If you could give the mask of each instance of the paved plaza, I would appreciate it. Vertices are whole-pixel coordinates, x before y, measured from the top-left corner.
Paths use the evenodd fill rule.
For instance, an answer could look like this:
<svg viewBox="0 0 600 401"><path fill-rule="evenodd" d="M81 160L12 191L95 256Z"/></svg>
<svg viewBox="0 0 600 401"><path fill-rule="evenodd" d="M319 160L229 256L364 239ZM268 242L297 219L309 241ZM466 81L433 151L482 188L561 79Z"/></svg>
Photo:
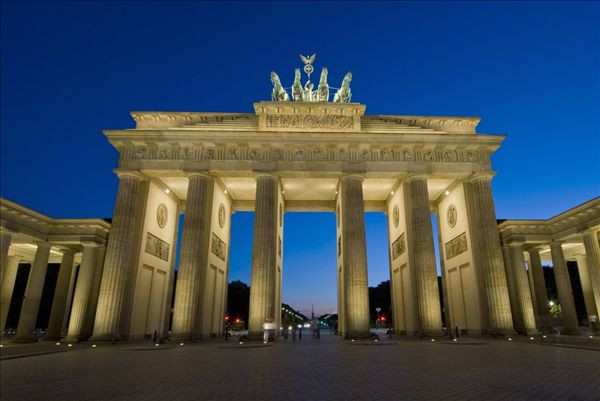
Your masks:
<svg viewBox="0 0 600 401"><path fill-rule="evenodd" d="M155 348L149 343L101 345L93 349L89 343L77 344L68 348L63 344L59 346L64 352L1 361L1 400L221 400L521 400L600 400L600 352L589 349L578 349L502 340L461 340L457 343L408 340L370 345L345 342L325 332L319 342L306 337L301 341L282 341L272 346L256 348L223 348L224 342L206 342L181 346L167 343ZM5 346L1 354L6 355L11 346ZM47 351L53 344L40 344Z"/></svg>

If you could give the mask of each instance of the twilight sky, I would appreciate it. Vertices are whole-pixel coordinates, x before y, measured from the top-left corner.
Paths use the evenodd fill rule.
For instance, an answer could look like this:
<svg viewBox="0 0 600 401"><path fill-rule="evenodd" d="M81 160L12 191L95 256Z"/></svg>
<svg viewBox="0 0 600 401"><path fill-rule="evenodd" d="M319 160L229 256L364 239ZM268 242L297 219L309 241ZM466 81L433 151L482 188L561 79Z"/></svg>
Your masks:
<svg viewBox="0 0 600 401"><path fill-rule="evenodd" d="M294 68L302 66L297 54L317 52L316 69L328 66L330 84L337 87L346 71L353 71L353 100L367 105L367 114L384 114L481 116L478 132L508 134L503 145L493 158L495 199L498 218L547 218L600 195L600 2L468 2L332 3L60 2L0 2L0 195L54 217L111 217L118 183L112 171L117 162L117 153L103 137L102 130L134 127L129 110L251 112L253 102L270 99L269 71L277 71L287 87L291 83ZM330 213L288 213L285 218L283 300L308 313L312 302L318 312L335 309L336 298L334 214ZM389 278L385 215L375 213L366 214L370 286ZM232 217L231 278L249 282L253 213L237 213Z"/></svg>

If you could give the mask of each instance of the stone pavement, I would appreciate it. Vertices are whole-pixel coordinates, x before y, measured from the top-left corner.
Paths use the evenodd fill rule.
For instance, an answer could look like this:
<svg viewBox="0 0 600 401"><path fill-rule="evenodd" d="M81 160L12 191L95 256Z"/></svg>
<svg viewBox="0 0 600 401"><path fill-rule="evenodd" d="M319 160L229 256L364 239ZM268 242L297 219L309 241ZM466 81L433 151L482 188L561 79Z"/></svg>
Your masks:
<svg viewBox="0 0 600 401"><path fill-rule="evenodd" d="M373 346L347 343L323 331L320 343L304 336L302 341L282 341L270 347L252 348L221 348L222 342L213 341L196 344L166 344L155 347L149 343L101 345L93 349L89 343L77 344L64 352L0 361L0 395L2 400L169 400L464 400L600 400L600 351L549 346L517 341L484 339L475 341L460 340L456 343L439 341L397 340L387 346L385 341Z"/></svg>

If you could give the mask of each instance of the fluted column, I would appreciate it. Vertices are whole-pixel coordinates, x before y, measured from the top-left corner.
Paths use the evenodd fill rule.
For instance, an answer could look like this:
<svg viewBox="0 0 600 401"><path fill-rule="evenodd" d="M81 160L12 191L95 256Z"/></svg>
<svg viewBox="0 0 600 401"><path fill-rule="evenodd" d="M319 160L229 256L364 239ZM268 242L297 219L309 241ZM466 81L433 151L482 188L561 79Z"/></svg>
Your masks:
<svg viewBox="0 0 600 401"><path fill-rule="evenodd" d="M469 182L465 183L468 195L469 218L475 221L470 222L473 237L475 237L478 247L477 261L481 264L479 268L482 274L484 291L486 296L488 312L487 320L489 325L486 331L490 334L508 334L514 332L507 283L497 225L495 209L492 194L491 177L483 175L475 177Z"/></svg>
<svg viewBox="0 0 600 401"><path fill-rule="evenodd" d="M128 279L131 275L131 270L134 269L133 258L135 251L136 211L140 203L140 184L143 177L135 172L120 173L119 187L108 242L95 320L93 337L98 340L120 339L124 335L121 331L123 309L126 292L132 290L129 286Z"/></svg>
<svg viewBox="0 0 600 401"><path fill-rule="evenodd" d="M549 332L552 328L552 319L549 312L548 303L547 290L540 257L539 250L535 249L528 250L529 256L531 273L535 294L535 301L537 306L538 318L538 323L543 332Z"/></svg>
<svg viewBox="0 0 600 401"><path fill-rule="evenodd" d="M7 265L8 259L8 252L10 247L11 241L12 236L10 232L4 230L0 232L0 284L3 281Z"/></svg>
<svg viewBox="0 0 600 401"><path fill-rule="evenodd" d="M48 243L38 243L34 261L31 267L26 288L16 333L13 342L30 342L35 341L33 334L35 327L45 279L51 245Z"/></svg>
<svg viewBox="0 0 600 401"><path fill-rule="evenodd" d="M404 187L407 228L407 241L411 270L413 274L418 327L419 335L441 335L441 313L433 237L426 176L413 176L406 180Z"/></svg>
<svg viewBox="0 0 600 401"><path fill-rule="evenodd" d="M253 239L249 316L249 338L262 338L263 329L262 327L265 322L276 322L275 311L275 303L277 256L277 222L278 190L278 178L270 173L256 176L256 194Z"/></svg>
<svg viewBox="0 0 600 401"><path fill-rule="evenodd" d="M0 302L0 334L4 330L6 323L15 283L19 264L23 257L15 255L7 258L6 268L4 278L1 285Z"/></svg>
<svg viewBox="0 0 600 401"><path fill-rule="evenodd" d="M592 285L587 264L587 260L586 255L575 255L576 261L585 305L588 318L593 315L598 316L598 312L596 308Z"/></svg>
<svg viewBox="0 0 600 401"><path fill-rule="evenodd" d="M597 313L600 313L600 246L598 242L597 231L588 231L583 233L583 240L586 253L587 269L591 285L591 289L593 294Z"/></svg>
<svg viewBox="0 0 600 401"><path fill-rule="evenodd" d="M44 339L49 340L56 340L61 338L63 323L72 273L75 251L68 249L63 251L63 255L59 271L57 282L54 293L48 327Z"/></svg>
<svg viewBox="0 0 600 401"><path fill-rule="evenodd" d="M68 327L66 339L70 341L78 341L87 338L91 333L85 331L85 324L89 309L90 303L92 296L93 281L95 272L97 246L90 244L83 244L83 248L82 259L73 298L71 314Z"/></svg>
<svg viewBox="0 0 600 401"><path fill-rule="evenodd" d="M516 306L520 312L522 327L516 329L521 333L529 335L538 333L536 326L535 318L530 288L526 271L524 267L525 263L522 243L513 243L509 245L511 255L512 267L511 272L514 276L517 295L517 304Z"/></svg>
<svg viewBox="0 0 600 401"><path fill-rule="evenodd" d="M176 285L171 338L181 340L195 340L199 335L198 331L201 320L199 313L203 309L200 303L203 298L203 290L206 273L209 248L210 222L214 184L211 176L204 173L188 174L189 179L180 252L178 275Z"/></svg>
<svg viewBox="0 0 600 401"><path fill-rule="evenodd" d="M93 332L94 324L99 297L99 293L106 251L106 247L102 245L99 245L96 250L95 257L95 262L94 273L87 310L87 314L85 318L83 328L84 338L87 338L91 336Z"/></svg>
<svg viewBox="0 0 600 401"><path fill-rule="evenodd" d="M343 176L340 182L342 224L342 245L344 280L346 327L344 334L346 338L368 338L370 326L368 289L368 280L365 227L364 218L364 204L362 183L363 177L356 175Z"/></svg>
<svg viewBox="0 0 600 401"><path fill-rule="evenodd" d="M561 306L563 326L566 334L579 334L579 327L570 280L569 275L563 253L561 243L557 242L552 242L550 245L551 254L552 258L554 275L558 292L559 302Z"/></svg>
<svg viewBox="0 0 600 401"><path fill-rule="evenodd" d="M520 333L524 332L523 328L524 326L522 314L519 305L518 292L518 288L513 270L513 256L510 247L506 244L502 246L507 284L508 291L514 328Z"/></svg>

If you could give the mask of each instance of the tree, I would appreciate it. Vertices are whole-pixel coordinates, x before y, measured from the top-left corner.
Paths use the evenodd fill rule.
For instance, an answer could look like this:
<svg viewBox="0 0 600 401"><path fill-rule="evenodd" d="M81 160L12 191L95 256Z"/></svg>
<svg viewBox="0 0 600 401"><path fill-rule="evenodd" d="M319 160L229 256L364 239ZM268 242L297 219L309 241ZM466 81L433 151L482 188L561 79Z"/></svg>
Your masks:
<svg viewBox="0 0 600 401"><path fill-rule="evenodd" d="M391 304L390 281L389 280L381 282L377 287L369 287L369 299L370 319L372 324L374 324L378 317L384 317L384 323L387 324L391 323ZM380 312L377 312L377 308L380 308Z"/></svg>
<svg viewBox="0 0 600 401"><path fill-rule="evenodd" d="M238 280L229 283L228 287L227 306L227 315L233 320L238 318L247 324L249 311L250 289L248 285Z"/></svg>

